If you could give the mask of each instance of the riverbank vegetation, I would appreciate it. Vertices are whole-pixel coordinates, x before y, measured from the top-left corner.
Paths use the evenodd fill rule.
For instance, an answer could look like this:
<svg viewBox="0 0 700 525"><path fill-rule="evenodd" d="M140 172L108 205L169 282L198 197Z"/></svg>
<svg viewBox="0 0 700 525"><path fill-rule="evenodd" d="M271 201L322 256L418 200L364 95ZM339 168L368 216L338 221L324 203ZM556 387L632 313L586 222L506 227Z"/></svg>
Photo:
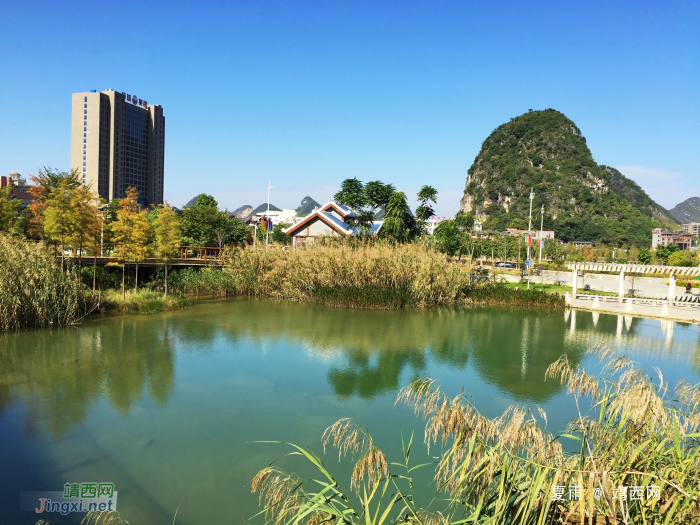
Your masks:
<svg viewBox="0 0 700 525"><path fill-rule="evenodd" d="M560 296L534 290L513 290L501 283L489 281L475 281L470 266L455 264L429 246L419 244L361 243L350 244L329 239L317 245L292 251L272 250L238 249L227 252L222 269L186 270L174 272L171 281L171 286L182 293L259 296L354 308L393 308L478 304L563 307L563 300Z"/></svg>
<svg viewBox="0 0 700 525"><path fill-rule="evenodd" d="M108 290L100 295L99 312L138 313L146 314L178 309L187 306L193 302L181 294L172 294L165 296L161 293L154 292L150 290L141 289L137 291L133 290L129 290L123 296L122 292L115 290Z"/></svg>
<svg viewBox="0 0 700 525"><path fill-rule="evenodd" d="M498 418L490 419L481 414L465 393L448 397L433 379L418 379L400 391L396 402L408 405L426 421L424 442L433 461L415 465L413 435L401 437L403 458L387 458L366 428L344 418L329 427L322 436L323 449L334 448L340 458L349 457L354 463L349 483L335 478L318 454L308 448L286 443L292 454L305 459L318 476L302 479L274 465L261 469L252 481L252 491L258 492L265 522L277 525L292 523L332 523L377 525L402 522L429 525L476 523L537 525L555 523L688 523L697 523L700 518L700 449L697 435L700 425L700 385L691 386L680 382L673 391L658 372L658 383L626 357L614 357L610 351L597 349L603 368L599 376L591 376L563 356L548 368L545 378L563 383L577 406L567 430L555 434L546 430L547 414L540 408L511 406ZM418 469L435 467L431 499L422 500L414 485Z"/></svg>
<svg viewBox="0 0 700 525"><path fill-rule="evenodd" d="M42 327L75 323L97 307L97 296L85 288L80 281L78 273L74 269L64 270L59 259L43 244L0 233L0 330L11 330L26 327Z"/></svg>

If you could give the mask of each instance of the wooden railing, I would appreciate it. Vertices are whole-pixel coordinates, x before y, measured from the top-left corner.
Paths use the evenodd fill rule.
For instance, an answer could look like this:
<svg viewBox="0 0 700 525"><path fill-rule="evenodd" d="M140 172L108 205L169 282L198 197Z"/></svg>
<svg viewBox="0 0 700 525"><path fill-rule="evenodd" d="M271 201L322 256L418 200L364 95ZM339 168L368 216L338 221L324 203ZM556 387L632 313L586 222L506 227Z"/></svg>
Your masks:
<svg viewBox="0 0 700 525"><path fill-rule="evenodd" d="M222 249L218 247L184 246L180 246L174 259L184 260L188 259L209 260L217 260L221 257ZM117 257L117 253L118 244L110 243L104 243L98 253L98 257L105 258L113 258ZM147 246L147 258L155 258L155 249L151 246ZM91 256L84 256L83 257L88 258Z"/></svg>

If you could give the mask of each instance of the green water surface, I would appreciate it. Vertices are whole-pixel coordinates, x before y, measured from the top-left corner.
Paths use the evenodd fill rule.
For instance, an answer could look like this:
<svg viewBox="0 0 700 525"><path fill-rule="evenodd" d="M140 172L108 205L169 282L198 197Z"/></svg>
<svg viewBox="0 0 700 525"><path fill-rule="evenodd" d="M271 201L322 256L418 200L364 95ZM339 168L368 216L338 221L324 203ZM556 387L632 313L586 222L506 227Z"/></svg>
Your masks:
<svg viewBox="0 0 700 525"><path fill-rule="evenodd" d="M585 312L488 308L387 311L355 311L276 301L239 299L201 303L181 311L153 315L93 318L78 327L0 334L0 523L35 523L38 516L18 510L20 491L62 491L65 482L112 481L119 493L118 510L132 525L171 524L177 508L177 524L241 523L258 512L257 500L248 483L255 473L288 451L279 445L254 443L259 440L285 440L322 450L320 437L324 429L343 416L365 425L392 460L400 460L400 434L415 431L422 442L422 424L406 406L393 406L399 389L418 377L438 378L445 392L456 394L464 387L484 414L496 416L512 403L543 407L549 415L549 429L560 430L572 415L573 402L557 382L543 380L546 367L563 353L595 372L597 359L585 353L594 344L609 345L649 368L659 366L671 384L682 378L700 382L699 326ZM330 450L323 458L347 488L350 471ZM289 470L311 474L300 461L288 457L278 464ZM430 472L425 471L421 496L431 498ZM429 460L424 447L416 447L416 462ZM76 523L80 519L68 516L56 523Z"/></svg>

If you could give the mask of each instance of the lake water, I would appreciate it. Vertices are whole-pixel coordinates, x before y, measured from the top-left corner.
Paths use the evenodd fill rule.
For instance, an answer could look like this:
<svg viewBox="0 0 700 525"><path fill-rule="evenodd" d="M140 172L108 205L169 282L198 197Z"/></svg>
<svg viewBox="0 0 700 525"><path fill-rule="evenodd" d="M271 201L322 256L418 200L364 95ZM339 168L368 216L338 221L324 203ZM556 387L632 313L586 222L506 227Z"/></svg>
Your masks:
<svg viewBox="0 0 700 525"><path fill-rule="evenodd" d="M113 482L119 493L118 510L133 525L171 524L178 508L176 524L240 523L258 512L257 500L248 483L255 473L289 451L281 445L255 443L260 440L281 440L309 446L320 453L322 430L344 416L366 426L391 460L399 460L401 432L408 436L415 428L418 442L422 441L422 424L406 406L393 406L398 390L419 376L438 379L446 393L457 394L463 386L483 413L495 417L511 404L539 405L549 413L549 429L561 429L572 416L573 403L558 382L543 380L546 367L565 352L571 361L596 371L598 360L585 352L592 345L605 343L650 369L658 365L672 385L681 378L700 383L700 332L697 325L582 312L488 308L387 311L355 311L276 301L241 299L200 303L185 310L154 315L92 318L79 327L0 334L0 523L34 523L38 516L19 511L19 491L62 491L65 482ZM346 488L349 483L350 470L331 450L323 459ZM284 458L278 465L292 472L307 468L295 458ZM427 459L425 447L415 446L417 463ZM80 522L63 516L59 523Z"/></svg>

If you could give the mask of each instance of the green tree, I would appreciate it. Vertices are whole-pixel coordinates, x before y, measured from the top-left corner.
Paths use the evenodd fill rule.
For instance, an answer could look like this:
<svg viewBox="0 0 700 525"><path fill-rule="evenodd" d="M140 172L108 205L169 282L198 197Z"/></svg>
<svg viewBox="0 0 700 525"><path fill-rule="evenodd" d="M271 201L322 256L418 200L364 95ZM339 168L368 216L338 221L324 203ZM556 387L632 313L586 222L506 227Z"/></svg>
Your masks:
<svg viewBox="0 0 700 525"><path fill-rule="evenodd" d="M399 242L406 242L416 236L417 232L417 225L414 217L410 211L405 193L401 192L394 192L390 198L386 210L386 214L381 233L384 238L391 238Z"/></svg>
<svg viewBox="0 0 700 525"><path fill-rule="evenodd" d="M200 206L184 207L180 219L181 245L202 246L208 247L217 246L221 248L228 244L235 244L239 245L247 243L251 235L243 220L235 217L231 217L228 211L219 211L215 206Z"/></svg>
<svg viewBox="0 0 700 525"><path fill-rule="evenodd" d="M375 202L370 202L366 194L364 184L356 178L347 179L342 182L340 191L335 194L334 199L336 203L351 208L355 215L346 217L347 224L361 235L367 235L371 234L371 227L374 217ZM379 190L379 187L375 185L374 188ZM376 198L380 198L379 193Z"/></svg>
<svg viewBox="0 0 700 525"><path fill-rule="evenodd" d="M452 220L442 220L434 230L433 236L436 241L437 250L451 257L461 251L463 240L463 235L456 221Z"/></svg>
<svg viewBox="0 0 700 525"><path fill-rule="evenodd" d="M235 245L242 246L248 244L251 238L250 231L243 220L237 217L233 217L228 211L220 211L214 227L214 231L216 235L217 244L221 249L226 245Z"/></svg>
<svg viewBox="0 0 700 525"><path fill-rule="evenodd" d="M164 291L165 298L168 294L168 263L177 253L179 246L180 231L179 230L179 220L176 213L167 203L161 206L153 224L154 228L156 252L158 256L164 263L164 274L165 278Z"/></svg>
<svg viewBox="0 0 700 525"><path fill-rule="evenodd" d="M22 201L14 197L11 193L11 187L8 187L0 189L0 232L7 232L16 231L17 224L21 217L20 210L22 205Z"/></svg>
<svg viewBox="0 0 700 525"><path fill-rule="evenodd" d="M679 250L672 253L668 258L668 266L674 266L685 267L693 266L693 262L690 254L684 251Z"/></svg>
<svg viewBox="0 0 700 525"><path fill-rule="evenodd" d="M283 245L288 245L291 241L290 237L282 231L291 225L278 223L273 226L272 236L272 240Z"/></svg>
<svg viewBox="0 0 700 525"><path fill-rule="evenodd" d="M672 254L678 251L678 247L675 243L671 243L667 245L659 245L656 250L656 259L664 265L668 264L668 260L671 255Z"/></svg>
<svg viewBox="0 0 700 525"><path fill-rule="evenodd" d="M180 220L181 240L181 245L202 246L206 247L218 245L218 241L217 228L220 227L220 214L217 208L209 206L192 206L183 208Z"/></svg>
<svg viewBox="0 0 700 525"><path fill-rule="evenodd" d="M391 184L386 184L380 181L369 181L364 187L365 194L368 204L374 209L372 210L376 215L377 209L385 210L391 196L395 191L395 187Z"/></svg>
<svg viewBox="0 0 700 525"><path fill-rule="evenodd" d="M337 204L344 205L349 207L356 211L363 209L368 204L363 183L356 178L344 180L341 184L341 189L334 195L334 199Z"/></svg>
<svg viewBox="0 0 700 525"><path fill-rule="evenodd" d="M465 231L471 231L474 226L474 217L470 214L465 214L461 209L456 215L454 220L457 224L459 228Z"/></svg>
<svg viewBox="0 0 700 525"><path fill-rule="evenodd" d="M200 194L197 199L195 206L200 207L204 206L216 208L218 207L218 203L213 196L206 194Z"/></svg>
<svg viewBox="0 0 700 525"><path fill-rule="evenodd" d="M435 212L430 202L436 203L438 193L436 189L431 186L423 185L417 195L420 202L419 206L416 209L416 217L418 229L421 234L425 234L427 230L427 220L436 213Z"/></svg>
<svg viewBox="0 0 700 525"><path fill-rule="evenodd" d="M640 248L637 254L637 262L640 264L647 265L651 263L653 256L652 252L646 248Z"/></svg>

